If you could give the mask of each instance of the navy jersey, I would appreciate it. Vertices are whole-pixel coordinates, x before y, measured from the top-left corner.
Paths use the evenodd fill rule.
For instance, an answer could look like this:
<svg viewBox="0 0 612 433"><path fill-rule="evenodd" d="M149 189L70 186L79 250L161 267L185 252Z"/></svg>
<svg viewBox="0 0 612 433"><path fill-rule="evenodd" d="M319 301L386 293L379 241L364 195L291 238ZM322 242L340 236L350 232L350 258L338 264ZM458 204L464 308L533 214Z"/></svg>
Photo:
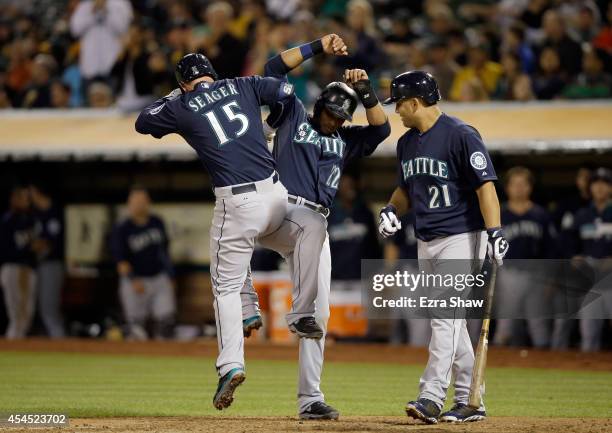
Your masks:
<svg viewBox="0 0 612 433"><path fill-rule="evenodd" d="M574 223L574 219L577 212L584 207L589 206L590 200L584 198L579 195L563 200L559 202L557 207L553 214L553 220L558 230L562 231L563 230L571 229Z"/></svg>
<svg viewBox="0 0 612 433"><path fill-rule="evenodd" d="M163 272L171 273L171 267L168 252L169 242L163 221L155 216L151 216L145 225L137 225L129 218L116 226L112 239L112 251L114 259L118 262L125 261L130 263L134 276L153 276Z"/></svg>
<svg viewBox="0 0 612 433"><path fill-rule="evenodd" d="M151 135L158 138L171 133L178 133L195 149L200 159L212 177L212 182L215 187L220 187L262 180L272 175L275 164L267 145L262 126L260 105L272 105L293 94L293 86L275 79L252 76L216 81L212 83L202 82L197 84L195 90L178 96L162 98L143 110L136 122L136 129L139 133Z"/></svg>
<svg viewBox="0 0 612 433"><path fill-rule="evenodd" d="M583 208L577 212L572 230L574 234L574 241L570 247L574 255L582 255L597 258L612 257L612 203L609 203L600 214L593 205Z"/></svg>
<svg viewBox="0 0 612 433"><path fill-rule="evenodd" d="M357 201L351 209L346 209L336 201L333 206L328 220L328 227L330 247L332 262L332 279L352 280L361 278L361 259L377 259L381 257L381 252L377 237L377 230L373 213L363 202Z"/></svg>
<svg viewBox="0 0 612 433"><path fill-rule="evenodd" d="M274 140L274 156L281 181L291 195L296 195L326 207L330 207L336 194L342 171L347 163L354 159L372 154L377 147L390 133L390 126L388 122L377 126L344 126L328 137L316 131L301 101L294 96L283 107L282 119L273 126L278 127ZM286 80L286 66L275 57L266 64L265 75Z"/></svg>
<svg viewBox="0 0 612 433"><path fill-rule="evenodd" d="M63 260L64 256L64 224L61 209L54 207L45 210L41 210L34 213L37 228L36 232L38 238L45 240L49 248L39 257L39 260Z"/></svg>
<svg viewBox="0 0 612 433"><path fill-rule="evenodd" d="M415 214L415 231L417 238L427 241L440 237L484 229L484 224L475 190L484 182L497 179L490 157L478 132L472 127L454 117L443 114L429 130L422 134L413 127L398 140L397 155L399 163L398 183L409 195L412 210Z"/></svg>
<svg viewBox="0 0 612 433"><path fill-rule="evenodd" d="M504 258L509 259L525 259L554 258L556 254L556 246L554 242L556 235L554 224L549 214L545 209L538 205L533 205L526 213L519 215L511 211L506 204L501 208L501 219L504 236L512 246Z"/></svg>
<svg viewBox="0 0 612 433"><path fill-rule="evenodd" d="M0 263L15 263L30 266L34 266L35 262L35 255L32 249L32 242L36 234L35 220L30 214L24 213L15 213L10 211L4 214L0 222Z"/></svg>
<svg viewBox="0 0 612 433"><path fill-rule="evenodd" d="M415 226L414 228L415 218L413 212L409 212L400 218L401 225L402 225L401 229L396 232L390 240L399 248L399 259L417 259L418 255L417 239L415 233Z"/></svg>

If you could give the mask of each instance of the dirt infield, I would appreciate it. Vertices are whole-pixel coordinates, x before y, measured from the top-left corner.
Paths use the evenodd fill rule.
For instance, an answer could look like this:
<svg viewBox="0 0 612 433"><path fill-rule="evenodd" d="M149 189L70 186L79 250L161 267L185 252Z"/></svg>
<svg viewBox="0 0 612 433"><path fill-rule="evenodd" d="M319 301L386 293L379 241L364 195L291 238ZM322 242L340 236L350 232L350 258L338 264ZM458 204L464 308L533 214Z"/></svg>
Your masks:
<svg viewBox="0 0 612 433"><path fill-rule="evenodd" d="M16 341L0 340L0 351L43 351L135 355L213 357L217 357L217 346L214 340L204 340L197 342L182 343L178 342L116 342L101 340L71 339L63 340L29 339ZM591 353L542 351L513 348L499 348L493 347L489 349L487 365L494 367L536 368L593 371L612 371L612 352ZM427 349L418 348L368 344L329 344L326 348L326 361L363 362L377 362L424 365L427 360ZM297 347L292 345L276 345L247 341L246 354L249 359L280 360L297 360Z"/></svg>
<svg viewBox="0 0 612 433"><path fill-rule="evenodd" d="M68 428L49 430L54 432L73 431L92 433L112 432L117 433L157 432L248 433L254 432L261 433L297 432L301 433L376 432L465 433L537 433L561 431L565 433L598 433L612 431L612 423L611 419L513 418L490 418L482 422L461 424L449 424L427 425L402 417L343 417L337 421L300 421L295 418L209 417L166 417L162 418L124 418L72 419ZM46 430L39 429L31 430L10 428L11 433L31 431L41 432Z"/></svg>

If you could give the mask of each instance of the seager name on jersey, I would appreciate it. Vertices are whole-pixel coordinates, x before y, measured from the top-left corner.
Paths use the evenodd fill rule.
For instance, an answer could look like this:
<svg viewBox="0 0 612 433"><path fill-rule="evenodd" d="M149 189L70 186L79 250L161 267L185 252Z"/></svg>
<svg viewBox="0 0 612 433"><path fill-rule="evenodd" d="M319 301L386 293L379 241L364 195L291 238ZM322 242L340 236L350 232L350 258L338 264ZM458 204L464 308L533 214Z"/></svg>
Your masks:
<svg viewBox="0 0 612 433"><path fill-rule="evenodd" d="M189 100L188 105L194 112L198 112L200 109L204 108L208 105L216 102L227 97L239 94L234 84L228 82L226 86L221 86L217 89L210 92L205 92L199 93L194 97Z"/></svg>
<svg viewBox="0 0 612 433"><path fill-rule="evenodd" d="M338 155L339 157L343 157L345 147L345 143L342 139L322 136L307 122L304 122L300 124L294 137L294 141L297 143L309 143L321 148L324 153L329 153Z"/></svg>
<svg viewBox="0 0 612 433"><path fill-rule="evenodd" d="M419 157L406 161L402 161L402 168L404 180L414 176L424 175L428 175L445 179L448 179L448 166L447 162L427 157Z"/></svg>

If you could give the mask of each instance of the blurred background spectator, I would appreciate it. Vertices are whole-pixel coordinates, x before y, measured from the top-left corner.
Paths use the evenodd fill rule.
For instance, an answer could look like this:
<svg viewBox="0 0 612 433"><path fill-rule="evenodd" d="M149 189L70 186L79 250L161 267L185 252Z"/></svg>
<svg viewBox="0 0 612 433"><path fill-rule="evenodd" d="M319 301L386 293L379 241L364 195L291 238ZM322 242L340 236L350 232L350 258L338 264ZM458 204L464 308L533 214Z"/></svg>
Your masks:
<svg viewBox="0 0 612 433"><path fill-rule="evenodd" d="M580 98L609 98L609 78L612 71L612 1L539 0L462 2L446 0L407 2L383 1L373 4L364 0L307 2L266 0L197 1L191 0L145 2L134 0L59 0L46 3L42 14L39 0L24 0L19 2L2 2L0 8L0 108L89 107L89 84L100 82L109 84L112 94L100 106L108 105L129 111L138 110L150 100L164 95L174 88L173 68L177 60L187 52L198 51L207 55L222 78L262 73L265 62L272 55L330 32L339 33L349 45L349 56L332 59L319 58L293 71L289 77L301 99L310 103L326 82L338 79L345 68L364 68L383 97L391 77L406 70L420 68L430 71L438 78L444 99L459 101L514 100ZM63 92L56 80L66 85Z"/></svg>
<svg viewBox="0 0 612 433"><path fill-rule="evenodd" d="M71 17L70 22L71 34L80 41L80 58L79 65L82 78L87 82L94 80L108 80L113 66L121 50L121 42L132 19L132 9L129 0L87 0L79 3Z"/></svg>
<svg viewBox="0 0 612 433"><path fill-rule="evenodd" d="M593 48L589 45L585 44L582 63L582 71L564 90L563 95L570 99L585 99L608 98L612 95L612 75L606 72L604 68L607 55L602 50Z"/></svg>
<svg viewBox="0 0 612 433"><path fill-rule="evenodd" d="M454 101L465 102L476 102L489 100L496 88L502 72L502 68L500 64L490 60L489 49L488 45L484 44L469 46L467 59L468 59L467 65L459 69L454 79L450 92L450 99Z"/></svg>

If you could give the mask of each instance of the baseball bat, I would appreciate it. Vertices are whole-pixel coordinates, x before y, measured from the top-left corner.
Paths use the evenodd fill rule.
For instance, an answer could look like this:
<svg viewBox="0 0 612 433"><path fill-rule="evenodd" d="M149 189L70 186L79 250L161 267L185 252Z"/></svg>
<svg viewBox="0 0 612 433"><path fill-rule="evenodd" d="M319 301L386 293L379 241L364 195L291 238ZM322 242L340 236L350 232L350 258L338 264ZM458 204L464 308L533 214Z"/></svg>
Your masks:
<svg viewBox="0 0 612 433"><path fill-rule="evenodd" d="M481 331L475 357L469 396L468 405L477 410L481 404L481 386L484 380L484 374L486 365L489 329L491 313L492 303L495 287L497 272L497 264L493 261L491 271L491 275L488 289L485 300L485 307Z"/></svg>

